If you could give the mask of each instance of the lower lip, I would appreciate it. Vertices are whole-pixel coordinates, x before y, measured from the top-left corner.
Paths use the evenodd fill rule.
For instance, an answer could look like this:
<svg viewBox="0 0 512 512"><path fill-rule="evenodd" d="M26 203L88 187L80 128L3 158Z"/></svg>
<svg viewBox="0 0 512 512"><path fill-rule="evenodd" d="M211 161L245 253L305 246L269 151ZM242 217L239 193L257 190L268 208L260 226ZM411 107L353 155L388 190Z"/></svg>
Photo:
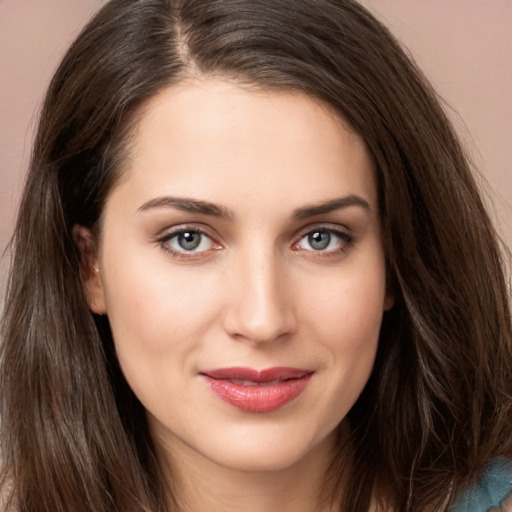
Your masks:
<svg viewBox="0 0 512 512"><path fill-rule="evenodd" d="M308 374L301 377L289 379L275 384L243 385L234 383L227 380L210 378L207 374L203 376L212 391L221 399L231 405L243 411L250 412L271 412L279 409L297 397L306 387L312 375Z"/></svg>

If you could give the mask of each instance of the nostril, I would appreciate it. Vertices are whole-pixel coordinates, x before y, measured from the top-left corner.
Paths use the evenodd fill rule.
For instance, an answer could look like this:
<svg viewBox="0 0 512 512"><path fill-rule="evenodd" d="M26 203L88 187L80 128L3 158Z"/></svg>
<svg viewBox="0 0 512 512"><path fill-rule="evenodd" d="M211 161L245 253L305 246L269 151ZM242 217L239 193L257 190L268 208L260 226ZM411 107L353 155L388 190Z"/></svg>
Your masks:
<svg viewBox="0 0 512 512"><path fill-rule="evenodd" d="M271 343L282 339L295 330L295 323L290 313L282 308L271 309L268 305L262 310L244 308L238 303L238 307L234 307L226 316L225 321L225 330L233 337L257 343Z"/></svg>

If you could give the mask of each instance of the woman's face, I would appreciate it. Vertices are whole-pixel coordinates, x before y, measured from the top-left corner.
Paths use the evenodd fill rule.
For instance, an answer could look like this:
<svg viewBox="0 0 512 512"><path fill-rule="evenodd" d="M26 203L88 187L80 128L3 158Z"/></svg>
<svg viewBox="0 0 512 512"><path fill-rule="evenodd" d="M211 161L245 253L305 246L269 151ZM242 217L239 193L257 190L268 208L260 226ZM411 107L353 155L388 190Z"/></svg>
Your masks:
<svg viewBox="0 0 512 512"><path fill-rule="evenodd" d="M150 427L158 445L174 457L244 470L282 469L332 449L338 426L360 394L372 371L383 312L392 302L386 291L385 262L381 239L374 168L364 143L327 109L300 93L256 92L220 81L207 80L173 87L156 96L142 112L119 182L106 201L97 258L100 273L88 280L91 309L109 316L118 358L127 381L147 411Z"/></svg>

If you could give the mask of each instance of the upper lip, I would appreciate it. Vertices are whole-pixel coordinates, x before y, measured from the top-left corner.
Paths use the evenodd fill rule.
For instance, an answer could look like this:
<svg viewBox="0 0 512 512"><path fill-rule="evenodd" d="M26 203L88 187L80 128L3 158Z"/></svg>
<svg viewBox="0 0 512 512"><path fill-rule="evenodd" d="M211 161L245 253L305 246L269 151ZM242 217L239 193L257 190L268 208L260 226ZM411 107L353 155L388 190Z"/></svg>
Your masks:
<svg viewBox="0 0 512 512"><path fill-rule="evenodd" d="M263 369L256 369L244 367L231 367L227 368L222 368L203 371L200 373L211 378L221 380L235 380L248 381L258 383L264 383L274 381L284 381L289 379L300 378L313 373L311 370L302 369L290 367L275 367Z"/></svg>

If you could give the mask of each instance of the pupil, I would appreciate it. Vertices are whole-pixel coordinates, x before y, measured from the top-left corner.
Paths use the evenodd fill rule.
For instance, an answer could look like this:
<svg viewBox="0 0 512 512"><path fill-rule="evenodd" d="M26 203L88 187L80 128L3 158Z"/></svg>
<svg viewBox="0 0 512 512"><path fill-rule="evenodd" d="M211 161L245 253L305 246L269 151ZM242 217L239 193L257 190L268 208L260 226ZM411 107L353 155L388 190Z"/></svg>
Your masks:
<svg viewBox="0 0 512 512"><path fill-rule="evenodd" d="M199 245L201 240L200 234L192 232L183 232L178 237L179 246L188 251L196 249Z"/></svg>
<svg viewBox="0 0 512 512"><path fill-rule="evenodd" d="M312 248L316 250L323 250L329 245L330 241L330 234L325 232L316 232L309 235L309 242Z"/></svg>

